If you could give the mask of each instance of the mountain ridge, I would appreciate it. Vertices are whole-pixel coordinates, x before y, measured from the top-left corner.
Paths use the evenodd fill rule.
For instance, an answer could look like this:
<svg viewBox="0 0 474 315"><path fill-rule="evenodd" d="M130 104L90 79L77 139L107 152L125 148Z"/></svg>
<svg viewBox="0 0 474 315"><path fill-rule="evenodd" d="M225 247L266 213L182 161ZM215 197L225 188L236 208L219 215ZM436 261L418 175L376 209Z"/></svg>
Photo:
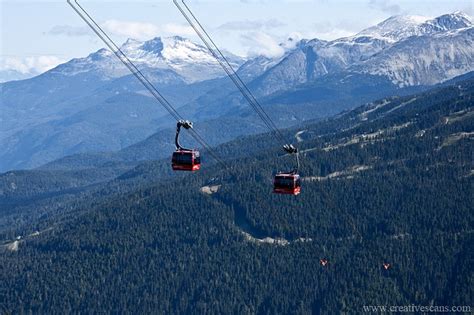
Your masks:
<svg viewBox="0 0 474 315"><path fill-rule="evenodd" d="M381 97L401 93L406 89L419 90L474 70L474 32L465 15L459 12L421 21L414 21L396 42L368 35L362 32L353 36L332 41L290 39L284 44L285 54L276 58L258 56L243 63L237 71L280 126L288 126L307 119L322 118ZM36 167L67 154L119 150L170 126L168 117L159 107L152 109L152 98L119 63L108 50L100 50L84 58L75 59L33 79L2 84L2 124L0 128L0 143L6 148L2 156L1 170ZM238 93L224 73L212 60L205 48L180 36L167 39L156 38L143 42L130 39L122 46L157 87L185 117L203 125L224 121L232 123L227 129L233 131L232 136L245 135L247 131L240 125L249 124L253 133L262 131L245 101ZM136 104L142 103L151 117L137 114ZM28 148L29 157L19 154L18 148ZM381 23L389 24L401 19L394 17ZM213 132L207 141L218 144L219 139L213 139ZM381 35L393 32L393 24L392 29L385 27ZM193 65L192 58L201 59L200 65ZM114 106L120 109L121 116L114 112ZM207 76L214 78L200 82ZM211 71L206 74L201 68ZM103 118L103 123L94 123ZM364 83L368 84L364 94Z"/></svg>

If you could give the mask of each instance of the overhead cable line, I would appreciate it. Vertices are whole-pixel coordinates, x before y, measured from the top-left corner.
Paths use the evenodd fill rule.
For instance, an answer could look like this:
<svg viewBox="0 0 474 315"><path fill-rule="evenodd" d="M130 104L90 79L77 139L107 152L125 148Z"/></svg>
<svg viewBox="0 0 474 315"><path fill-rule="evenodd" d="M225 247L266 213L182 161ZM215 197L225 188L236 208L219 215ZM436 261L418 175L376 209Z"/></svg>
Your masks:
<svg viewBox="0 0 474 315"><path fill-rule="evenodd" d="M296 166L292 173L297 174L299 167L299 154L298 149L285 139L285 137L273 121L266 112L236 71L205 29L186 3L182 0L181 1L184 7L184 8L179 4L179 0L172 0L181 13L191 26L226 73L233 82L250 105L257 113L261 119L277 140L283 144L283 149L289 154L296 154Z"/></svg>
<svg viewBox="0 0 474 315"><path fill-rule="evenodd" d="M191 26L204 43L208 49L243 95L250 105L251 105L268 128L280 142L286 145L288 143L283 135L255 97L227 59L204 28L200 22L183 0L181 1L184 6L184 8L179 4L179 0L173 0L174 3Z"/></svg>
<svg viewBox="0 0 474 315"><path fill-rule="evenodd" d="M119 59L153 96L168 112L176 121L186 121L175 109L171 104L156 88L144 75L126 55L88 13L78 2L77 0L74 0L75 6L72 2L72 0L67 0L68 3L74 10L94 32L107 46ZM204 147L219 164L226 169L226 165L200 135L197 131L192 128L187 129L193 138Z"/></svg>

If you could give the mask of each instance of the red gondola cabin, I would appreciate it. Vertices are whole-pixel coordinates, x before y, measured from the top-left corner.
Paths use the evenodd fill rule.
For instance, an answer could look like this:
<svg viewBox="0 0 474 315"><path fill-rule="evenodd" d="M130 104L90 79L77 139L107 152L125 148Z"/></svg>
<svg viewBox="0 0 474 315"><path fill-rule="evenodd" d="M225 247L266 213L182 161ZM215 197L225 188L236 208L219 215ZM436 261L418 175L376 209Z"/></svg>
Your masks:
<svg viewBox="0 0 474 315"><path fill-rule="evenodd" d="M301 184L300 175L293 173L280 173L275 176L274 181L274 185L273 192L280 194L287 194L298 195L301 191Z"/></svg>
<svg viewBox="0 0 474 315"><path fill-rule="evenodd" d="M200 155L199 151L195 150L178 150L173 152L172 161L172 170L189 171L196 171L200 169L201 162Z"/></svg>

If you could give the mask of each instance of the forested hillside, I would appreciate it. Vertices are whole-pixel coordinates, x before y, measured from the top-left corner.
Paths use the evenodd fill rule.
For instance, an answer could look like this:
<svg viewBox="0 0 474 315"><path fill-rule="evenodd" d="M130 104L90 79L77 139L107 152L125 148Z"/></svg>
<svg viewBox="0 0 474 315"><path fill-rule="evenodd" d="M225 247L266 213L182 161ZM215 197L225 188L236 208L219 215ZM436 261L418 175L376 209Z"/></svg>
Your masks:
<svg viewBox="0 0 474 315"><path fill-rule="evenodd" d="M4 173L0 177L0 267L0 302L4 311L15 313L113 312L181 314L223 313L296 314L364 313L363 305L474 305L473 249L474 239L473 182L474 80L470 79L420 94L382 99L332 118L283 131L294 139L301 151L302 193L296 197L271 194L271 182L274 171L290 168L292 159L283 155L268 135L244 137L215 148L228 164L228 169L220 169L204 156L205 169L195 174L172 174L168 160L145 162L131 169L121 161L75 172L68 170L47 170ZM324 267L320 263L321 258L329 261Z"/></svg>

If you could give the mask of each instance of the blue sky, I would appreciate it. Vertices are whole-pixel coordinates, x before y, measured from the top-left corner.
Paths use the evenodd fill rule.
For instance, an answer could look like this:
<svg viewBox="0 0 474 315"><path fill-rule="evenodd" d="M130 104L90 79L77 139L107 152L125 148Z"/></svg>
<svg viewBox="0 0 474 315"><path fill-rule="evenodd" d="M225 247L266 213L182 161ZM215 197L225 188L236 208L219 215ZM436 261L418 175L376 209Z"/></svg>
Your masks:
<svg viewBox="0 0 474 315"><path fill-rule="evenodd" d="M215 38L217 43L224 48L240 55L262 53L271 55L276 44L289 36L307 38L333 39L354 34L393 15L406 14L422 15L432 17L460 10L473 16L474 0L407 0L403 1L381 0L348 0L342 1L324 0L189 0L187 2ZM103 45L75 14L64 0L46 1L0 0L1 27L0 56L0 70L13 69L21 72L32 71L41 72L72 58L85 56L91 52L100 49ZM122 42L131 37L143 40L159 36L169 36L178 35L191 38L198 41L173 4L171 0L113 1L82 0L82 4L108 31L117 42Z"/></svg>

